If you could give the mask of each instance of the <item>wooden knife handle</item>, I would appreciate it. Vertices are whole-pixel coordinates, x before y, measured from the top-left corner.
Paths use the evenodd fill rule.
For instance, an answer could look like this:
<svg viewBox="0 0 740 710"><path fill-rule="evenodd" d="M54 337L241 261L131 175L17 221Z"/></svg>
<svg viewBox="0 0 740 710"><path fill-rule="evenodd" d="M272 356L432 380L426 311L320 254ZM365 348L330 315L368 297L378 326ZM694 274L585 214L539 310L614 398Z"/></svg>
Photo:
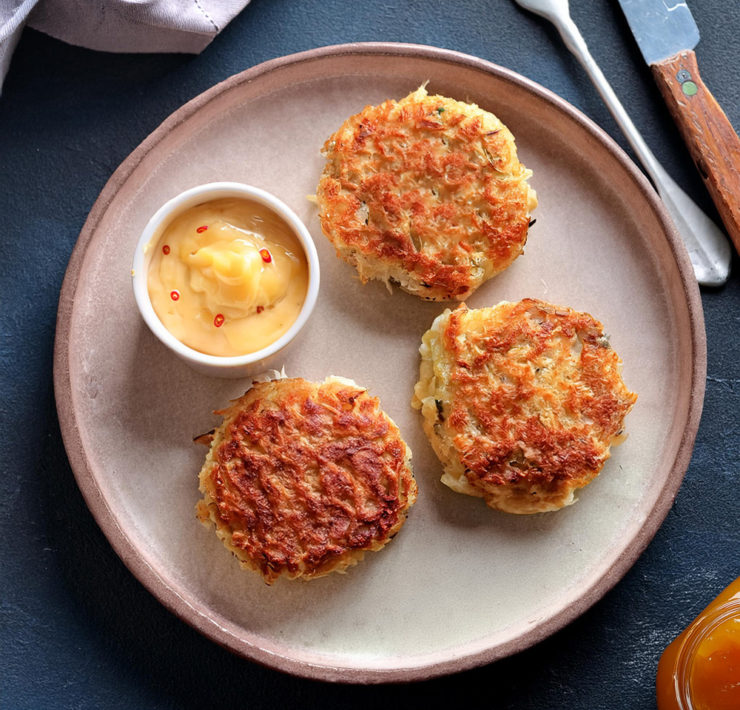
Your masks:
<svg viewBox="0 0 740 710"><path fill-rule="evenodd" d="M716 100L704 84L700 76L695 52L686 50L666 60L652 65L654 75L661 92L724 223L726 229L736 248L740 253L740 139Z"/></svg>

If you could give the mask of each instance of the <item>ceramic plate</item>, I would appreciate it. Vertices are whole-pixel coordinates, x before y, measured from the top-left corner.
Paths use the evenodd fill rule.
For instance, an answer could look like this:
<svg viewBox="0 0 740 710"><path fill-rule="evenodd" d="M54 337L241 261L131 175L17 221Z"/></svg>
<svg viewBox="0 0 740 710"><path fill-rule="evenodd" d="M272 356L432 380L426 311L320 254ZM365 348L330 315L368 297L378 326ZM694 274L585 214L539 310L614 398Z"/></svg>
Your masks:
<svg viewBox="0 0 740 710"><path fill-rule="evenodd" d="M55 358L55 386L62 431L72 467L90 509L120 557L162 603L213 640L252 660L295 674L329 680L373 682L421 679L484 664L526 648L573 620L617 582L642 551L666 515L687 466L700 415L706 359L700 300L688 259L647 181L608 136L571 106L531 81L482 60L440 49L396 44L361 44L320 49L271 61L228 79L182 107L139 146L114 174L91 211L72 257L61 295ZM556 513L517 517L489 510L480 500L453 493L439 482L441 471L410 402L418 371L420 337L443 307L374 283L363 286L322 236L311 196L322 169L321 144L346 118L370 103L404 96L427 80L429 91L476 103L498 115L515 133L521 161L533 171L539 203L524 255L468 299L471 308L530 296L590 312L602 321L624 363L624 380L640 397L627 420L628 440L614 452L598 479L579 494L577 504ZM352 378L378 396L413 450L419 497L403 530L385 550L372 554L345 575L266 586L256 574L243 571L212 533L196 521L197 476L206 451L191 440L220 421L211 413L245 390L249 382L212 379L193 373L154 338L137 314L129 270L138 234L154 211L173 195L196 184L219 180L242 181L267 189L289 204L308 225L318 248L323 281L316 310L301 341L284 362L288 375L320 380L331 373Z"/></svg>

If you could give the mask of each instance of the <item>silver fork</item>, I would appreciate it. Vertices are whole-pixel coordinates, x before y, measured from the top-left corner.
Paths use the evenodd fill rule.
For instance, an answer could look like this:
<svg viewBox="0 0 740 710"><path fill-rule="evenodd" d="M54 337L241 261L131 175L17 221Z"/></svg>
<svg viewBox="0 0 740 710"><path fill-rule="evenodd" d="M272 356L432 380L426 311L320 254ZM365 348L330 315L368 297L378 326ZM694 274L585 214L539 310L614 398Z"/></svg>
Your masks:
<svg viewBox="0 0 740 710"><path fill-rule="evenodd" d="M630 118L590 53L582 36L570 16L568 0L514 0L522 7L549 20L558 30L565 44L583 66L653 183L687 248L697 281L702 285L717 286L727 282L730 268L731 252L728 240L717 226L672 179L658 162Z"/></svg>

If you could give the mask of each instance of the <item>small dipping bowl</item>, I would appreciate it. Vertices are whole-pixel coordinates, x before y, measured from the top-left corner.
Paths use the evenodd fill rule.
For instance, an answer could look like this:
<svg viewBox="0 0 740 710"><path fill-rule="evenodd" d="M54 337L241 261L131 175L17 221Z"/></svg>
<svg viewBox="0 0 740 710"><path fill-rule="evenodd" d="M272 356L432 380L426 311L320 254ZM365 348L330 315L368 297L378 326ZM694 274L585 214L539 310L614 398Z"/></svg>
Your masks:
<svg viewBox="0 0 740 710"><path fill-rule="evenodd" d="M315 245L305 225L287 205L271 194L259 188L236 182L216 182L193 187L172 198L155 213L145 227L139 239L134 256L132 270L134 296L141 315L153 334L174 353L197 371L208 376L231 378L247 377L271 368L279 369L282 365L279 361L309 319L317 300L320 278L319 263ZM290 228L304 252L308 269L308 285L304 302L296 319L287 331L270 344L257 351L237 356L222 356L206 354L184 344L165 327L154 310L148 288L149 266L162 233L177 216L194 206L224 198L238 198L260 204L274 213Z"/></svg>

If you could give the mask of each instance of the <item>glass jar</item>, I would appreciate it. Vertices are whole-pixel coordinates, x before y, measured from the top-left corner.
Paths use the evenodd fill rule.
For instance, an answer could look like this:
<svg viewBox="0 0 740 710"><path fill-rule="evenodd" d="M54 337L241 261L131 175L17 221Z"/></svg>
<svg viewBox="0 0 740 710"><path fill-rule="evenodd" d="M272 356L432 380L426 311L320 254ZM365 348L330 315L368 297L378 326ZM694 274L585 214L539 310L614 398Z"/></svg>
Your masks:
<svg viewBox="0 0 740 710"><path fill-rule="evenodd" d="M732 583L713 601L697 617L665 650L659 662L656 681L657 702L659 710L740 710L740 577Z"/></svg>

